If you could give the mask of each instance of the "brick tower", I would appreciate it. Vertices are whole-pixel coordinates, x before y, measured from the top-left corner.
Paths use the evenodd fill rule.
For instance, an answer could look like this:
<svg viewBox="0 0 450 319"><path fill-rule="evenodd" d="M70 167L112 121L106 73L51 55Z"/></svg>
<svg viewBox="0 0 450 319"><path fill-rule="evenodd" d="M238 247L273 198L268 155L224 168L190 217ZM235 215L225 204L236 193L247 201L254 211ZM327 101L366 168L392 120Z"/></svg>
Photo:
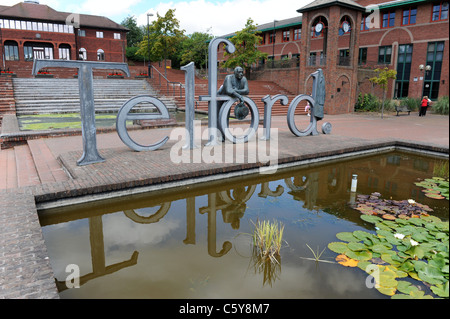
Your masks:
<svg viewBox="0 0 450 319"><path fill-rule="evenodd" d="M296 11L303 14L302 27L302 38L300 64L300 91L311 94L312 80L308 78L310 74L319 68L323 70L326 81L326 91L325 114L339 114L352 112L356 101L358 62L360 27L363 12L365 8L350 0L317 0Z"/></svg>

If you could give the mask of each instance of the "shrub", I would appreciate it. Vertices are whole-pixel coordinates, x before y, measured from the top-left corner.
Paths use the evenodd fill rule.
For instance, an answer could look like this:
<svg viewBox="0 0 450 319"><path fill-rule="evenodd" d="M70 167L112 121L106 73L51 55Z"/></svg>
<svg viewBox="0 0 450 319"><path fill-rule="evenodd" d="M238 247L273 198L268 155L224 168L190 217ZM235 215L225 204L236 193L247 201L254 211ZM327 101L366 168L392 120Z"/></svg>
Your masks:
<svg viewBox="0 0 450 319"><path fill-rule="evenodd" d="M371 112L374 111L378 111L380 106L380 102L378 98L374 95L369 93L363 95L360 93L356 104L355 107L355 111L367 111Z"/></svg>
<svg viewBox="0 0 450 319"><path fill-rule="evenodd" d="M421 106L421 99L415 98L407 97L400 100L400 105L405 105L412 111L418 110Z"/></svg>
<svg viewBox="0 0 450 319"><path fill-rule="evenodd" d="M438 101L432 104L433 111L438 114L447 115L449 115L449 98L448 96L444 96L440 98L439 97Z"/></svg>

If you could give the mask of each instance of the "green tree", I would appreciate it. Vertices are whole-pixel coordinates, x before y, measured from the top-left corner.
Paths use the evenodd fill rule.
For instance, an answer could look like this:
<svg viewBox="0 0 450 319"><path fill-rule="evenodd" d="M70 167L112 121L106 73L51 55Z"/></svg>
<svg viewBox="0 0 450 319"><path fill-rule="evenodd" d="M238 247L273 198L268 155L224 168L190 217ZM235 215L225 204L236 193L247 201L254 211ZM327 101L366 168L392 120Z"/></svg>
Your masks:
<svg viewBox="0 0 450 319"><path fill-rule="evenodd" d="M375 85L379 85L382 88L383 92L382 109L381 118L383 118L385 101L386 100L386 96L388 85L390 79L396 79L397 75L397 71L393 70L388 69L390 68L385 67L384 69L377 69L373 70L377 73L377 76L369 79L369 81Z"/></svg>
<svg viewBox="0 0 450 319"><path fill-rule="evenodd" d="M129 16L123 20L121 24L123 26L129 29L130 30L127 34L127 47L135 47L139 45L139 44L143 39L143 30L137 25L137 21L136 17L132 16Z"/></svg>
<svg viewBox="0 0 450 319"><path fill-rule="evenodd" d="M164 59L165 71L167 66L166 60L172 55L174 55L180 42L184 40L184 30L181 30L179 22L175 17L175 9L169 9L163 17L157 14L157 18L149 27L149 36L144 35L144 39L139 46L140 48L137 53L147 57L150 55L150 59L153 61L159 61ZM150 47L150 53L148 50Z"/></svg>
<svg viewBox="0 0 450 319"><path fill-rule="evenodd" d="M267 58L268 54L258 50L258 45L262 42L262 38L259 34L262 32L257 31L257 27L252 19L249 18L244 28L229 40L236 46L236 51L231 54L225 53L225 57L229 57L226 61L222 63L222 66L228 68L233 68L240 66L245 69L246 75L249 76L251 66L261 60Z"/></svg>
<svg viewBox="0 0 450 319"><path fill-rule="evenodd" d="M181 64L185 65L191 62L194 62L197 68L201 68L206 67L209 41L213 39L213 36L208 33L196 32L186 37L182 44Z"/></svg>

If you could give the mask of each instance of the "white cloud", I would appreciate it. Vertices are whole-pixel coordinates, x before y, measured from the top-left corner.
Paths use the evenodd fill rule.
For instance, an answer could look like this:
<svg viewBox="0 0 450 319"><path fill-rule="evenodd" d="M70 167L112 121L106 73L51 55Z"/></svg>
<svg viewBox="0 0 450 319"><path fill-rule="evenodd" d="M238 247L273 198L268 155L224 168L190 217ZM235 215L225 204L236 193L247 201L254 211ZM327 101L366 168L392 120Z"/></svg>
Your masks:
<svg viewBox="0 0 450 319"><path fill-rule="evenodd" d="M168 2L161 2L148 12L154 13L158 12L160 15L164 15L169 9L176 9L175 16L180 22L182 30L185 28L187 35L196 31L205 32L211 27L211 33L217 36L228 34L243 29L248 18L252 18L257 24L263 24L275 20L280 20L298 16L299 14L296 10L311 2L311 0L230 0L223 2L204 0L192 0L194 1ZM136 16L139 25L147 25L147 20L146 13Z"/></svg>

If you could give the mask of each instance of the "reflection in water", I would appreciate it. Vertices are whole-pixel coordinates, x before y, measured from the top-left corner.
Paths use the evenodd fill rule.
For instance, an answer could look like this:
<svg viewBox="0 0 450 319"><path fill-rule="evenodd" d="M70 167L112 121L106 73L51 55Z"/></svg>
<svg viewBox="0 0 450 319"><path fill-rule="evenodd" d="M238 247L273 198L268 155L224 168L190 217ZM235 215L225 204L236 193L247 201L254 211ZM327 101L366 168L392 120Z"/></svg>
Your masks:
<svg viewBox="0 0 450 319"><path fill-rule="evenodd" d="M419 178L431 178L435 160L405 153L394 153L344 162L286 170L274 175L256 176L212 183L168 192L133 196L126 200L120 199L64 209L41 211L40 218L61 298L320 298L381 298L380 294L364 286L365 274L357 269L347 269L330 264L316 265L301 258L310 254L307 245L325 247L330 241L336 241L335 233L345 231L371 228L359 218L359 212L350 209L348 203L354 201L355 193L350 192L352 174L358 174L358 194L369 194L377 190L384 198L413 199L434 208L439 218L448 219L448 201L438 201L426 198L414 182ZM253 254L249 235L252 231L251 220L281 220L285 226L285 239L289 245L281 250L283 262L266 264ZM68 274L64 272L68 264L78 264L81 270L80 289L67 289L65 281ZM327 258L335 258L335 253L326 250ZM253 271L248 273L249 264ZM84 253L90 249L90 256ZM217 218L220 211L222 218Z"/></svg>

